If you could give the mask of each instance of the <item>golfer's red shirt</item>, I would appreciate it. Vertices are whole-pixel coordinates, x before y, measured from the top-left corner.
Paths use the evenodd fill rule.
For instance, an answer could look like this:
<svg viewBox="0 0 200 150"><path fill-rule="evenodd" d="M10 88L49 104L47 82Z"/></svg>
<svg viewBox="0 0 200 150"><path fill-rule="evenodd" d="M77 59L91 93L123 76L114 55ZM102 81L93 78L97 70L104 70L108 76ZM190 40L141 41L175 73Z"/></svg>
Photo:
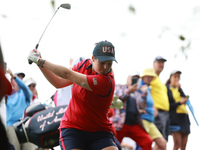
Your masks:
<svg viewBox="0 0 200 150"><path fill-rule="evenodd" d="M92 70L91 66L92 64L90 59L88 59L81 62L76 66L73 69L73 70L87 75L87 80L92 91L87 90L75 84L73 84L72 95L72 97L65 113L61 121L59 129L60 128L74 128L82 130L91 132L102 131L107 131L107 132L111 131L111 126L112 124L108 118L108 111L112 102L114 91L115 84L114 77L112 71L109 71L106 75L102 75L97 73L93 71Z"/></svg>

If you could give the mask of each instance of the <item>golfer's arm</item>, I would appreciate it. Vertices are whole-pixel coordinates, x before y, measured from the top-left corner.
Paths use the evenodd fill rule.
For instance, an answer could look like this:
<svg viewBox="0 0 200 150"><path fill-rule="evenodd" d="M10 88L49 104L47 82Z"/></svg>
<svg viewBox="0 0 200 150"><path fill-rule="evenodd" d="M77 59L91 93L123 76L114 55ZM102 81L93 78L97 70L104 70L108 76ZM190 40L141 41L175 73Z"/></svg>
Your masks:
<svg viewBox="0 0 200 150"><path fill-rule="evenodd" d="M57 65L47 61L45 61L44 65L43 63L43 68L41 68L41 72L42 71L44 75L48 75L47 77L45 76L49 81L51 83L58 84L59 86L63 84L66 85L70 85L68 84L74 83L88 90L92 91L87 81L87 76L83 74L76 72L67 68L63 66ZM59 83L56 83L57 82ZM63 82L65 83L62 83Z"/></svg>
<svg viewBox="0 0 200 150"><path fill-rule="evenodd" d="M49 70L43 67L39 67L39 68L47 80L56 88L62 88L72 84L72 82L66 79L60 77L55 74Z"/></svg>

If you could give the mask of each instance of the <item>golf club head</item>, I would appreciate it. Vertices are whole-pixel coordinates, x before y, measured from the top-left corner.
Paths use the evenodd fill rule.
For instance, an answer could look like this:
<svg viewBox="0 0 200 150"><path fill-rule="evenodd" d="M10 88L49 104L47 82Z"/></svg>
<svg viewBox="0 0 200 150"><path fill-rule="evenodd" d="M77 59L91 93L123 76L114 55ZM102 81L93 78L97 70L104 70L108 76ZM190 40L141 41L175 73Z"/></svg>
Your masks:
<svg viewBox="0 0 200 150"><path fill-rule="evenodd" d="M59 6L66 9L70 9L71 7L71 5L69 4L62 4Z"/></svg>

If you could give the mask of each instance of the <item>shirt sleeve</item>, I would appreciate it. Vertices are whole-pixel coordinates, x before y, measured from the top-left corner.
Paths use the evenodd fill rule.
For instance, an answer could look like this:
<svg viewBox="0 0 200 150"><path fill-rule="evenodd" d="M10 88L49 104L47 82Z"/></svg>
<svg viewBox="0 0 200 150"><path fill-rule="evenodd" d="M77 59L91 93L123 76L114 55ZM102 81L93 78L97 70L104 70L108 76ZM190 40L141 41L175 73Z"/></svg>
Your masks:
<svg viewBox="0 0 200 150"><path fill-rule="evenodd" d="M113 86L113 84L109 76L106 76L98 74L96 75L87 75L87 80L90 87L94 93L95 94L99 94L101 96L106 97L111 93Z"/></svg>
<svg viewBox="0 0 200 150"><path fill-rule="evenodd" d="M18 77L16 77L15 80L17 83L20 89L22 89L25 95L26 99L27 102L31 102L32 97L32 93L30 89L29 90L28 86L26 86L24 82Z"/></svg>

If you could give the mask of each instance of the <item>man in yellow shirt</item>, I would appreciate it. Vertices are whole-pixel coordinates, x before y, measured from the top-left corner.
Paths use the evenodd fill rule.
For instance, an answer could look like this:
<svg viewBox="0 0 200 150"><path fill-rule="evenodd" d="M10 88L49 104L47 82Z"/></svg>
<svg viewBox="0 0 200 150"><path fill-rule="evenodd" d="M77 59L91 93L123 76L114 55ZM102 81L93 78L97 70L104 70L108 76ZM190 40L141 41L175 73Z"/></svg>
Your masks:
<svg viewBox="0 0 200 150"><path fill-rule="evenodd" d="M161 73L164 68L164 64L167 60L160 56L157 56L154 61L153 66L154 69L156 74L157 74L155 78L151 81L150 85L151 89L151 94L154 101L154 104L156 109L154 115L155 113L155 122L154 122L157 127L162 134L165 139L168 140L169 130L169 124L170 126L169 117L169 104L167 92L167 88L166 88L165 84L163 84L159 78L160 73ZM155 145L154 149L157 149L157 145Z"/></svg>

